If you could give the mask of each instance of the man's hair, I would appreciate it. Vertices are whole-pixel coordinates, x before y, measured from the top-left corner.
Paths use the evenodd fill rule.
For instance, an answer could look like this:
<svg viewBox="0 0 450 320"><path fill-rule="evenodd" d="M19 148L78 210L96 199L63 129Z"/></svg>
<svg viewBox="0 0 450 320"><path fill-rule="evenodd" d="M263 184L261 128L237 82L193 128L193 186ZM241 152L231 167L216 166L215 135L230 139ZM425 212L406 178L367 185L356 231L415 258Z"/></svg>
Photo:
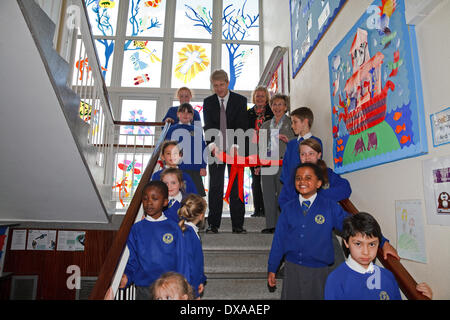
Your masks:
<svg viewBox="0 0 450 320"><path fill-rule="evenodd" d="M348 243L350 237L354 237L358 234L365 235L368 237L374 237L378 238L381 244L382 238L382 234L381 229L378 223L374 217L368 213L364 212L359 212L348 217L344 220L343 225L342 234L342 238ZM343 245L344 252L347 257L350 251Z"/></svg>
<svg viewBox="0 0 450 320"><path fill-rule="evenodd" d="M144 186L142 193L144 194L145 191L149 188L154 188L158 189L161 193L163 195L164 199L168 199L168 189L167 185L163 182L159 180L152 180Z"/></svg>
<svg viewBox="0 0 450 320"><path fill-rule="evenodd" d="M300 107L291 112L290 116L292 117L296 117L302 121L305 119L308 119L309 128L311 128L313 124L314 120L314 116L312 111L310 108L306 107Z"/></svg>
<svg viewBox="0 0 450 320"><path fill-rule="evenodd" d="M227 72L221 69L220 69L213 71L213 72L210 77L210 80L211 82L216 81L222 81L229 82L229 80Z"/></svg>
<svg viewBox="0 0 450 320"><path fill-rule="evenodd" d="M178 108L177 112L187 112L193 114L194 114L194 110L191 104L187 103L182 103L184 104L181 104Z"/></svg>
<svg viewBox="0 0 450 320"><path fill-rule="evenodd" d="M272 107L273 102L278 99L283 100L288 110L290 109L290 100L289 96L281 93L276 93L270 100L270 104Z"/></svg>

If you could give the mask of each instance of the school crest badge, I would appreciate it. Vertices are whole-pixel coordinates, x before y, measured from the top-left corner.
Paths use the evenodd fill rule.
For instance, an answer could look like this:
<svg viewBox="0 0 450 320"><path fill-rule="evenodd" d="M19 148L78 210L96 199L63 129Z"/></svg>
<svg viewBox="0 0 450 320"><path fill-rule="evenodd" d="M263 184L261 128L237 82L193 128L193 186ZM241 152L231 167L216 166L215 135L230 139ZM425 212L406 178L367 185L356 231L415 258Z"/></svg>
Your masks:
<svg viewBox="0 0 450 320"><path fill-rule="evenodd" d="M173 235L171 233L168 233L164 234L162 239L164 243L169 244L173 242Z"/></svg>
<svg viewBox="0 0 450 320"><path fill-rule="evenodd" d="M318 224L323 224L325 221L325 219L323 215L319 214L315 216L315 222Z"/></svg>

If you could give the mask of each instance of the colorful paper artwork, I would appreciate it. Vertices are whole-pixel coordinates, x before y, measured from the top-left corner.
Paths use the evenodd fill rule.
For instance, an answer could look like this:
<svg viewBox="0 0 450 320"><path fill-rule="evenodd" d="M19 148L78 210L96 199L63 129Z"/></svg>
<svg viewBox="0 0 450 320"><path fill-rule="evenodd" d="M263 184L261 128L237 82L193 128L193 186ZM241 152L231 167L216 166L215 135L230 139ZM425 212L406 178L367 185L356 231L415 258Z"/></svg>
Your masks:
<svg viewBox="0 0 450 320"><path fill-rule="evenodd" d="M295 77L312 52L335 18L340 10L346 2L346 0L302 0L290 0L291 41L292 57L293 79Z"/></svg>
<svg viewBox="0 0 450 320"><path fill-rule="evenodd" d="M344 173L422 154L427 152L426 130L424 119L421 82L413 27L406 25L404 1L375 0L369 7L351 30L329 55L330 92L332 111L333 157L336 173Z"/></svg>
<svg viewBox="0 0 450 320"><path fill-rule="evenodd" d="M197 74L207 69L210 62L206 54L206 50L202 46L189 44L182 48L178 53L179 61L175 68L175 76L186 84L190 82Z"/></svg>

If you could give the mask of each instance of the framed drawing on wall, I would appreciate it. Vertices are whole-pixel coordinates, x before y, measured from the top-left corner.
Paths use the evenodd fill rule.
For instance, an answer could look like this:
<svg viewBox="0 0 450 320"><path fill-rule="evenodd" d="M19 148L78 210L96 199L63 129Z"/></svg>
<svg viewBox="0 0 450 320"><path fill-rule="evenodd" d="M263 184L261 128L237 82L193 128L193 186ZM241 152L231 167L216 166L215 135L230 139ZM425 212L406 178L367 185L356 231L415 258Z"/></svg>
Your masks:
<svg viewBox="0 0 450 320"><path fill-rule="evenodd" d="M290 10L292 59L293 79L295 77L331 24L340 10L347 0L290 0Z"/></svg>
<svg viewBox="0 0 450 320"><path fill-rule="evenodd" d="M427 144L421 80L414 26L406 25L404 0L388 1L376 0L367 9L353 27L331 52L328 58L333 140L333 160L336 173L344 173L424 154L428 149Z"/></svg>

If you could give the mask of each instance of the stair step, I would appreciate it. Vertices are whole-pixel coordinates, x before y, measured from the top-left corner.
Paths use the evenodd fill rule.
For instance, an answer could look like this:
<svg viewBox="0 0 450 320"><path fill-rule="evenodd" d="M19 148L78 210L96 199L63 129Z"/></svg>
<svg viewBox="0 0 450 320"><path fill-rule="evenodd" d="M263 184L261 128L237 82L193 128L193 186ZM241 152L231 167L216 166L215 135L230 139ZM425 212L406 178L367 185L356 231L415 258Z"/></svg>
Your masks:
<svg viewBox="0 0 450 320"><path fill-rule="evenodd" d="M243 234L234 234L227 232L219 232L218 234L206 233L202 233L201 236L203 249L204 253L210 250L215 251L238 251L242 252L255 251L265 251L270 250L273 236L272 234L251 233Z"/></svg>
<svg viewBox="0 0 450 320"><path fill-rule="evenodd" d="M205 287L204 294L201 300L213 300L211 299L220 300L267 300L280 299L281 293L281 288L282 280L278 280L276 292L269 292L267 285L267 279L214 279L208 278L207 284Z"/></svg>
<svg viewBox="0 0 450 320"><path fill-rule="evenodd" d="M266 224L265 219L264 217L246 217L244 221L244 227L247 231L248 232L261 232L262 229L266 228ZM219 232L232 232L231 218L227 217L223 217L221 221L221 225L219 229Z"/></svg>
<svg viewBox="0 0 450 320"><path fill-rule="evenodd" d="M221 274L221 276L232 274L241 274L241 276L248 276L249 278L262 277L266 277L269 251L244 252L243 251L221 252L204 252L205 266L205 273L211 275L216 274Z"/></svg>

